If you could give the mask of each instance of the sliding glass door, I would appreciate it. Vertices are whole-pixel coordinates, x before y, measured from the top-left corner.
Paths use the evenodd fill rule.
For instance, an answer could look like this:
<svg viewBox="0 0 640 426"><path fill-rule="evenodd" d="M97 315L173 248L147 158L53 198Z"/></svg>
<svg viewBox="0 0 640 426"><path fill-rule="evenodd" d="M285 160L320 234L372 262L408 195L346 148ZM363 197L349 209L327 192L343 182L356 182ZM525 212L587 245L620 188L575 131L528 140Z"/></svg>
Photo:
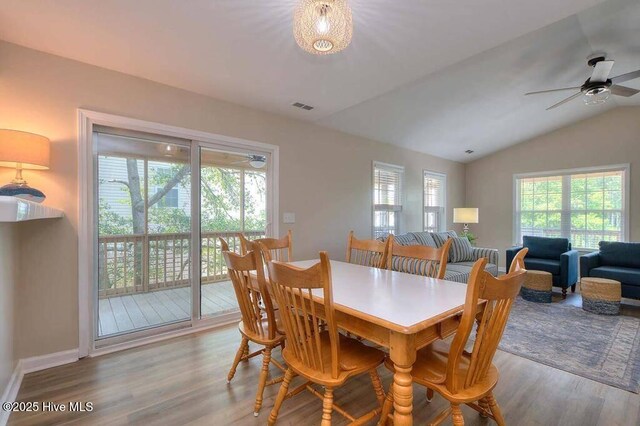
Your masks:
<svg viewBox="0 0 640 426"><path fill-rule="evenodd" d="M272 190L270 154L230 148L228 144L178 139L103 127L93 133L94 149L94 220L95 226L94 259L94 339L98 347L186 327L202 322L221 320L237 314L238 307L221 251L221 239L228 243L232 250L240 252L240 232L251 239L267 236L271 215L269 198Z"/></svg>
<svg viewBox="0 0 640 426"><path fill-rule="evenodd" d="M225 241L233 251L240 252L240 243L239 234L243 233L249 240L266 236L267 218L267 155L243 154L228 152L202 147L200 157L200 218L201 240L201 313L203 317L214 316L237 310L237 305L231 284L227 278L227 271L221 251L221 238Z"/></svg>
<svg viewBox="0 0 640 426"><path fill-rule="evenodd" d="M98 252L97 337L102 338L191 319L190 259L191 255L191 185L190 146L186 145L97 133L97 216Z"/></svg>

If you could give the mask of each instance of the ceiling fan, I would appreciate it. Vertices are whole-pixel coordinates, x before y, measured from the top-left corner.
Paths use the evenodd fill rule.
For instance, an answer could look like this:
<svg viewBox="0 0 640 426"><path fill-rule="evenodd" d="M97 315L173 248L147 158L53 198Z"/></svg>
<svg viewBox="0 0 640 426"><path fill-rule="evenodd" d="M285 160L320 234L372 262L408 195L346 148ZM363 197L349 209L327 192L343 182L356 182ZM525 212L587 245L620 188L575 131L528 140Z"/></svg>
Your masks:
<svg viewBox="0 0 640 426"><path fill-rule="evenodd" d="M572 90L579 90L578 92L547 108L546 110L551 110L583 95L584 103L588 105L594 105L604 103L609 98L611 94L619 96L629 97L637 94L640 90L635 89L624 86L618 84L640 77L640 70L633 71L613 78L608 78L614 64L614 60L606 60L604 54L597 54L588 58L587 62L588 66L593 67L592 75L580 86L531 92L524 95L530 95Z"/></svg>
<svg viewBox="0 0 640 426"><path fill-rule="evenodd" d="M251 167L259 169L263 168L266 164L267 159L266 156L253 154L248 154L245 159L231 163L232 164L249 164Z"/></svg>

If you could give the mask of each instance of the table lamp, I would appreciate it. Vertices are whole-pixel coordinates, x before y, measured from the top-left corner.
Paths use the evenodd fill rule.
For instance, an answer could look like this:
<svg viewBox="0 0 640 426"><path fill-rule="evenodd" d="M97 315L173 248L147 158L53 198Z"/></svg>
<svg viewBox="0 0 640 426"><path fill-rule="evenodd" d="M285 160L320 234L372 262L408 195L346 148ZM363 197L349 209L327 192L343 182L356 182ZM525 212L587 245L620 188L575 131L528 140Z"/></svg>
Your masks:
<svg viewBox="0 0 640 426"><path fill-rule="evenodd" d="M22 175L22 169L43 170L48 170L50 157L50 141L46 137L26 132L4 129L0 129L0 167L10 167L16 169L16 175L13 181L5 186L0 187L0 196L12 196L40 203L45 200L45 195L39 190L28 186Z"/></svg>
<svg viewBox="0 0 640 426"><path fill-rule="evenodd" d="M453 222L457 224L462 223L463 225L463 233L465 236L469 234L469 228L468 224L475 224L479 223L479 208L454 208L453 217Z"/></svg>

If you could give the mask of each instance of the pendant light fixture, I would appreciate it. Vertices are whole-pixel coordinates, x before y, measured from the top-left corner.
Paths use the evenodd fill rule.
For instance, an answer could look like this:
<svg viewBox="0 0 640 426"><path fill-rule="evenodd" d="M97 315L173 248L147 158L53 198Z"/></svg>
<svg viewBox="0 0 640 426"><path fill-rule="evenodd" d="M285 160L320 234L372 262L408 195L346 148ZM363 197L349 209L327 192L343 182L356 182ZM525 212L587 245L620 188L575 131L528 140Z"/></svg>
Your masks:
<svg viewBox="0 0 640 426"><path fill-rule="evenodd" d="M294 20L293 29L295 40L300 47L309 53L323 55L339 52L348 46L351 41L353 29L352 15L351 10L346 0L301 0L294 13Z"/></svg>

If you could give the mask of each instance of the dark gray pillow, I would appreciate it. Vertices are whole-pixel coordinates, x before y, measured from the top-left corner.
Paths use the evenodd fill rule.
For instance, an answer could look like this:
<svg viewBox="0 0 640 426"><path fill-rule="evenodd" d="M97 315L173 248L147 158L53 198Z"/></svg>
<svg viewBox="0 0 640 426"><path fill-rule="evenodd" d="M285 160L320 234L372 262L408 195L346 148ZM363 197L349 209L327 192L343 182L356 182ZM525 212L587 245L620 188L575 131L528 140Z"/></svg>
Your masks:
<svg viewBox="0 0 640 426"><path fill-rule="evenodd" d="M473 255L473 249L468 238L464 237L452 237L452 241L449 253L449 258L452 263L472 261L474 260Z"/></svg>

